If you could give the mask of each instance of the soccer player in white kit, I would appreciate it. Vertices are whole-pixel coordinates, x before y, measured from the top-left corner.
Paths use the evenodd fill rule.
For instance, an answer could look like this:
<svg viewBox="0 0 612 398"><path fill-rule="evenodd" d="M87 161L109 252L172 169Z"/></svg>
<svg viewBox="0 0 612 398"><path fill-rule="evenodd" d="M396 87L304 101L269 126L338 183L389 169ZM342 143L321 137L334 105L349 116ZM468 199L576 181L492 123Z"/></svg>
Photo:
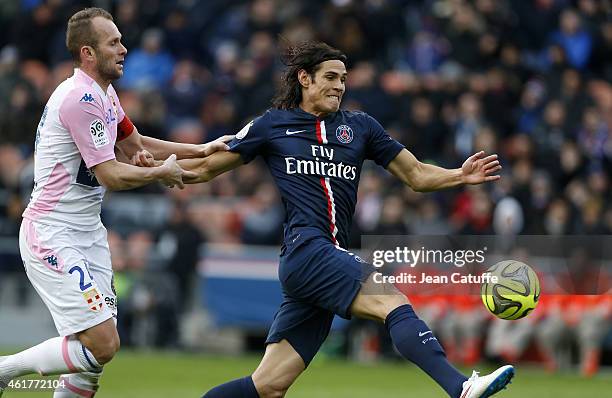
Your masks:
<svg viewBox="0 0 612 398"><path fill-rule="evenodd" d="M201 146L167 142L140 135L123 110L111 82L121 77L126 49L121 43L121 36L109 13L99 8L88 8L74 14L68 22L66 44L73 57L76 68L73 76L61 83L51 96L44 110L37 130L35 148L35 184L30 202L24 213L19 238L21 254L28 277L50 311L60 336L13 355L0 358L0 396L12 378L33 373L44 375L62 374L60 381L62 386L55 391L54 398L93 397L97 389L103 366L111 360L119 348L119 338L115 323L117 305L107 233L100 219L101 202L106 189L119 190L135 188L157 180L168 186L183 186L182 177L190 175L177 165L176 159L203 156L227 148L221 139ZM159 167L139 167L117 161L115 149L123 159L166 159Z"/></svg>

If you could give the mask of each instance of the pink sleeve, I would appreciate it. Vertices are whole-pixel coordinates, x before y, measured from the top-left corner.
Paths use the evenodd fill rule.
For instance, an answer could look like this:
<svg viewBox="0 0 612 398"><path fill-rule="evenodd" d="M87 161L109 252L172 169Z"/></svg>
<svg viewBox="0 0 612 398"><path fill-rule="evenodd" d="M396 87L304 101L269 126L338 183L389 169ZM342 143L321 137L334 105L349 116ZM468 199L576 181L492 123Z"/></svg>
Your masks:
<svg viewBox="0 0 612 398"><path fill-rule="evenodd" d="M115 158L114 147L114 139L110 132L108 127L105 122L105 115L101 105L100 98L96 93L88 92L80 88L74 90L66 96L59 110L59 117L61 122L69 131L87 167L90 168L101 163Z"/></svg>

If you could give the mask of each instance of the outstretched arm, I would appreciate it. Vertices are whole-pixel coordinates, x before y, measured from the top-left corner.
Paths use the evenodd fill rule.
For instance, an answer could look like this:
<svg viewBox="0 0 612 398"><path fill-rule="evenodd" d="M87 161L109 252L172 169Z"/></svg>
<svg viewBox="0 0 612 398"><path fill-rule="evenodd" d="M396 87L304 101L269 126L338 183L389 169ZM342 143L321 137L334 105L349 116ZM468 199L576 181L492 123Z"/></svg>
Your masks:
<svg viewBox="0 0 612 398"><path fill-rule="evenodd" d="M172 154L176 154L178 159L184 159L204 157L209 155L217 151L223 151L229 149L225 143L232 139L233 136L225 136L211 142L199 145L173 142L158 139L138 134L139 133L135 126L134 131L126 138L116 143L117 146L127 159L133 160L134 156L140 156L139 152L147 151L155 159L165 159Z"/></svg>
<svg viewBox="0 0 612 398"><path fill-rule="evenodd" d="M232 152L217 152L209 156L203 158L193 159L185 159L178 162L180 166L185 172L183 176L183 182L187 184L191 184L209 181L218 175L238 167L244 163L240 154Z"/></svg>
<svg viewBox="0 0 612 398"><path fill-rule="evenodd" d="M498 180L501 176L494 174L502 168L499 162L496 155L485 156L484 150L469 157L463 164L461 168L455 169L447 169L432 165L420 162L416 158L412 153L404 148L389 164L387 168L390 172L414 190L418 192L427 192L450 188L465 184L480 184L486 182Z"/></svg>
<svg viewBox="0 0 612 398"><path fill-rule="evenodd" d="M92 170L98 182L110 190L124 190L136 188L153 182L158 181L169 187L177 186L182 189L183 185L182 178L185 172L178 166L175 155L170 155L167 159L158 166L152 167L139 167L117 161L116 159L112 159L93 166Z"/></svg>

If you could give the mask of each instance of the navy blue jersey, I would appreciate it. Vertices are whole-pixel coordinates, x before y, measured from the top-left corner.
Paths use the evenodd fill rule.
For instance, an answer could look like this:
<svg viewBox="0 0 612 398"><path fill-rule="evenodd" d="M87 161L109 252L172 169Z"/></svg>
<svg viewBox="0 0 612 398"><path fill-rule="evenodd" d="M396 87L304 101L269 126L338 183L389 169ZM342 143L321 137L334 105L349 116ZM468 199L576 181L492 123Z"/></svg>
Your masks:
<svg viewBox="0 0 612 398"><path fill-rule="evenodd" d="M309 234L328 236L335 245L346 248L352 218L354 213L361 169L364 159L371 159L385 168L405 147L391 138L376 120L365 113L340 110L321 119L296 107L291 110L271 109L244 127L230 144L231 151L239 153L244 161L249 162L259 154L265 160L278 186L286 212L285 238L299 230L309 230Z"/></svg>

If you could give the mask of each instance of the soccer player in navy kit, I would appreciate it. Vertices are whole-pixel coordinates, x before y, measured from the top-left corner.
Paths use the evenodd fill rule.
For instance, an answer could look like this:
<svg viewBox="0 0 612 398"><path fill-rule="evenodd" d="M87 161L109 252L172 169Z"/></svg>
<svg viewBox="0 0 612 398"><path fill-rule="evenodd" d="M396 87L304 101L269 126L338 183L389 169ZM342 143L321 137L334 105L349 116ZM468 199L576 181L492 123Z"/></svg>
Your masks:
<svg viewBox="0 0 612 398"><path fill-rule="evenodd" d="M374 267L346 250L350 224L354 212L361 168L364 160L371 159L416 191L430 191L497 180L500 166L496 155L486 156L481 152L469 157L460 169L449 170L419 162L404 146L392 139L375 119L364 113L339 110L346 80L345 54L323 43L308 42L293 48L284 59L287 68L272 108L245 126L230 145L230 151L218 153L206 158L180 161L181 168L197 172L198 178L184 179L186 183L203 182L249 161L259 155L263 157L277 184L286 210L285 238L281 251L279 273L284 299L269 332L265 354L259 366L251 376L229 382L209 391L203 398L282 397L314 357L328 334L335 314L345 318L355 316L385 323L395 346L402 356L418 365L453 398L485 398L507 386L514 374L514 367L507 365L486 376L479 377L476 372L468 379L447 361L444 351L427 325L417 317L407 298L392 285L377 284L373 281Z"/></svg>

